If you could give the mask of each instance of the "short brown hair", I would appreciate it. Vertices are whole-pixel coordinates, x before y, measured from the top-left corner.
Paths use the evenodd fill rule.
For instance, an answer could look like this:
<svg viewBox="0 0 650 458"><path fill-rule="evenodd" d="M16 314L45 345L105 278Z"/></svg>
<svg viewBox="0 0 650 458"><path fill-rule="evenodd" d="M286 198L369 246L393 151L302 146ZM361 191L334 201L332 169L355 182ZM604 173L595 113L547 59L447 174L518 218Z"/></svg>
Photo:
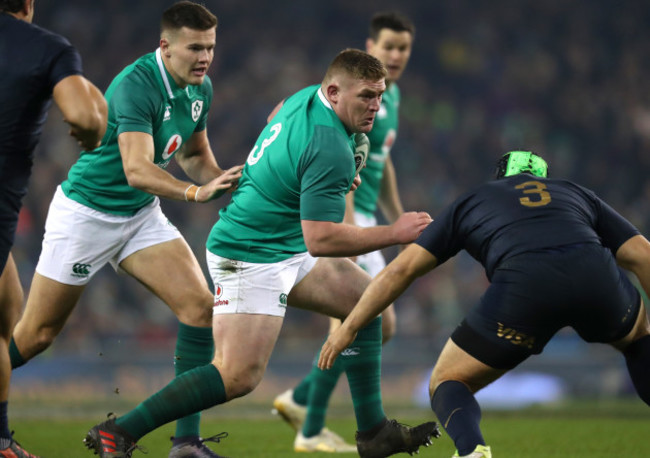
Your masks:
<svg viewBox="0 0 650 458"><path fill-rule="evenodd" d="M323 81L327 83L332 80L335 74L344 73L355 79L360 80L376 81L386 77L387 72L381 61L369 54L361 50L349 48L340 52L334 59L329 66Z"/></svg>
<svg viewBox="0 0 650 458"><path fill-rule="evenodd" d="M411 20L403 14L396 12L379 12L374 14L371 20L369 28L369 37L376 42L382 29L388 29L397 32L408 31L413 38L415 37L415 27Z"/></svg>
<svg viewBox="0 0 650 458"><path fill-rule="evenodd" d="M19 12L24 6L26 0L0 0L0 12L15 13Z"/></svg>
<svg viewBox="0 0 650 458"><path fill-rule="evenodd" d="M204 6L190 1L184 0L176 3L163 12L161 23L161 31L172 30L177 30L186 27L190 29L204 31L216 27L218 23L217 17L213 14Z"/></svg>

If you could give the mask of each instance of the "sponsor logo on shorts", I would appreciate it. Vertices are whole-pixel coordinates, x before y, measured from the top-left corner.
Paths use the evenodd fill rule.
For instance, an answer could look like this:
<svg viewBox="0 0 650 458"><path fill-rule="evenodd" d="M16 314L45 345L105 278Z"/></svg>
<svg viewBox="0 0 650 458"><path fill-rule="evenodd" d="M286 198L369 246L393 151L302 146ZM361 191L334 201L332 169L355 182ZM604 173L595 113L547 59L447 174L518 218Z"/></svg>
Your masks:
<svg viewBox="0 0 650 458"><path fill-rule="evenodd" d="M75 277L84 278L88 277L90 273L91 264L79 263L75 263L72 268L72 273L71 275Z"/></svg>
<svg viewBox="0 0 650 458"><path fill-rule="evenodd" d="M528 349L532 349L535 342L535 336L529 336L522 332L516 330L512 328L506 327L501 323L498 323L497 336L504 339L509 341L515 345L527 347Z"/></svg>
<svg viewBox="0 0 650 458"><path fill-rule="evenodd" d="M287 296L285 293L281 293L279 297L279 306L285 308L286 308L287 304Z"/></svg>
<svg viewBox="0 0 650 458"><path fill-rule="evenodd" d="M215 290L214 297L215 295L214 307L219 306L228 305L229 303L230 302L226 299L220 299L223 294L223 288L221 284L217 283L215 285Z"/></svg>
<svg viewBox="0 0 650 458"><path fill-rule="evenodd" d="M358 347L348 347L341 352L341 356L356 356L360 354L360 348Z"/></svg>

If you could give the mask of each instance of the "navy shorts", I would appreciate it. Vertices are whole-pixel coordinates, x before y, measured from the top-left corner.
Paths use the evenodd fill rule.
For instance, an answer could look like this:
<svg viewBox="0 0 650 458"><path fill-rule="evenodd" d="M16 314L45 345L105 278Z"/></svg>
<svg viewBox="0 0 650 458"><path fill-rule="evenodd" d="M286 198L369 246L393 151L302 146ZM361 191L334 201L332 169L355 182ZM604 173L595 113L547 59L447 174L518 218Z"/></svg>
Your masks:
<svg viewBox="0 0 650 458"><path fill-rule="evenodd" d="M9 254L14 243L16 228L17 230L18 217L22 204L22 200L27 191L30 168L26 167L25 160L17 160L10 158L0 156L0 273L4 270ZM31 160L27 165L31 166Z"/></svg>
<svg viewBox="0 0 650 458"><path fill-rule="evenodd" d="M450 337L458 346L485 364L497 369L512 369L532 354L539 354L554 334L563 327L570 326L587 342L609 343L622 339L631 331L636 321L641 303L640 295L623 270L618 267L610 250L596 244L578 244L540 252L525 253L506 260L495 270L489 288Z"/></svg>

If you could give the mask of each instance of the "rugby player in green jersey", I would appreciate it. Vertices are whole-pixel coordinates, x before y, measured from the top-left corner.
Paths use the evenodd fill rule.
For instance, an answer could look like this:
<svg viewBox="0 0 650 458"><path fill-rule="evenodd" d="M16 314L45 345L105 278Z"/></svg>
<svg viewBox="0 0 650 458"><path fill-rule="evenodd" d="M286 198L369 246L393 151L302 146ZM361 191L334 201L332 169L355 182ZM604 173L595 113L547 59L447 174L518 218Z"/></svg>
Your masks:
<svg viewBox="0 0 650 458"><path fill-rule="evenodd" d="M107 263L131 275L168 305L180 321L175 358L176 374L211 362L213 349L211 326L212 294L198 262L180 233L167 219L160 208L159 197L205 203L233 187L241 174L241 167L235 167L225 172L217 165L207 137L206 120L212 97L212 84L206 74L214 55L217 18L203 6L190 2L179 2L167 9L162 16L160 47L127 67L113 80L105 95L108 105L108 125L100 146L83 152L57 191L49 208L42 250L23 316L17 325L10 346L12 366L17 367L47 348L62 329L90 279ZM171 456L211 456L199 437L199 419L197 415L179 421ZM192 180L200 185L177 179L164 170L173 157Z"/></svg>
<svg viewBox="0 0 650 458"><path fill-rule="evenodd" d="M124 416L104 422L90 429L86 442L97 444L103 435L111 435L122 451L136 447L137 440L157 427L175 419L245 395L259 384L280 331L287 306L302 308L343 319L361 296L371 277L346 256L354 256L389 246L412 242L432 220L425 212L406 212L393 225L365 228L343 223L346 193L358 183L354 149L367 152L368 144L364 134L371 130L385 89L386 70L381 62L363 51L346 49L332 61L321 84L305 88L287 99L262 131L247 160L242 177L229 205L223 209L207 241L208 266L214 285L213 333L216 353L212 363L186 372ZM387 418L383 410L380 391L381 317L377 317L359 333L342 358L350 386L358 428L357 445L361 457L384 457L401 452L414 452L439 434L435 421L410 428Z"/></svg>
<svg viewBox="0 0 650 458"><path fill-rule="evenodd" d="M386 90L383 94L380 108L376 115L372 130L368 134L370 149L366 165L360 172L361 184L355 192L347 193L345 222L363 227L373 227L378 224L374 214L379 206L386 221L393 223L403 214L403 207L399 196L394 168L390 152L397 136L400 98L400 90L396 83L405 69L410 57L415 31L414 25L407 17L395 12L379 12L372 16L366 47L367 52L381 61L387 69ZM342 363L337 363L329 371L322 371L314 364L310 373L293 389L285 391L274 399L274 410L298 432L294 442L294 450L302 452L348 452L356 450L355 446L347 443L337 434L325 427L325 418L330 397L343 370ZM356 263L373 277L385 267L385 259L379 250L355 257ZM393 336L396 327L394 310L391 305L382 314L382 336L384 344ZM331 319L330 333L340 325L340 320Z"/></svg>

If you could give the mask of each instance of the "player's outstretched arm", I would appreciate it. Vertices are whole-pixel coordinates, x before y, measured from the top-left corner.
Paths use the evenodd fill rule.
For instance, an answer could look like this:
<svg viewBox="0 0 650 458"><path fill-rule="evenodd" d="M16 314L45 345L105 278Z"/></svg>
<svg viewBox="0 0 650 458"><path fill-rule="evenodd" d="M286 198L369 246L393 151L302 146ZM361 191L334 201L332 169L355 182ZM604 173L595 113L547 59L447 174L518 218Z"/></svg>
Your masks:
<svg viewBox="0 0 650 458"><path fill-rule="evenodd" d="M387 221L391 222L395 222L404 211L398 190L396 174L393 162L390 156L386 159L384 171L382 177L380 187L380 191L378 199L378 205Z"/></svg>
<svg viewBox="0 0 650 458"><path fill-rule="evenodd" d="M642 235L637 235L632 237L620 246L616 253L616 259L618 264L625 269L634 273L637 277L647 295L650 294L650 242Z"/></svg>
<svg viewBox="0 0 650 458"><path fill-rule="evenodd" d="M155 195L171 199L198 202L205 202L211 199L212 195L193 183L177 179L154 163L154 144L153 137L149 134L141 132L123 132L118 137L118 142L122 158L125 175L130 186ZM224 172L215 179L219 183L213 184L212 188L229 188L241 177L241 167L237 166Z"/></svg>
<svg viewBox="0 0 650 458"><path fill-rule="evenodd" d="M416 239L429 224L432 220L429 214L425 212L406 212L394 224L363 228L348 224L324 221L302 220L302 229L306 246L310 254L317 257L345 257L354 256L371 252L393 245L410 243Z"/></svg>
<svg viewBox="0 0 650 458"><path fill-rule="evenodd" d="M416 244L411 244L379 273L371 282L356 305L340 327L331 333L321 350L318 366L322 369L327 369L331 368L336 358L354 339L358 331L366 325L382 312L402 294L416 278L433 269L437 266L437 258L427 250Z"/></svg>
<svg viewBox="0 0 650 458"><path fill-rule="evenodd" d="M81 75L71 75L58 82L53 89L53 99L62 112L64 119L70 126L70 133L86 151L98 147L106 131L107 119L107 104L100 90L93 84Z"/></svg>
<svg viewBox="0 0 650 458"><path fill-rule="evenodd" d="M195 200L199 202L206 202L220 196L225 192L232 192L236 187L242 172L243 164L224 171L218 165L210 145L207 134L207 128L202 131L195 132L181 150L175 156L178 163L188 176L197 183L201 184L200 189L197 185Z"/></svg>

